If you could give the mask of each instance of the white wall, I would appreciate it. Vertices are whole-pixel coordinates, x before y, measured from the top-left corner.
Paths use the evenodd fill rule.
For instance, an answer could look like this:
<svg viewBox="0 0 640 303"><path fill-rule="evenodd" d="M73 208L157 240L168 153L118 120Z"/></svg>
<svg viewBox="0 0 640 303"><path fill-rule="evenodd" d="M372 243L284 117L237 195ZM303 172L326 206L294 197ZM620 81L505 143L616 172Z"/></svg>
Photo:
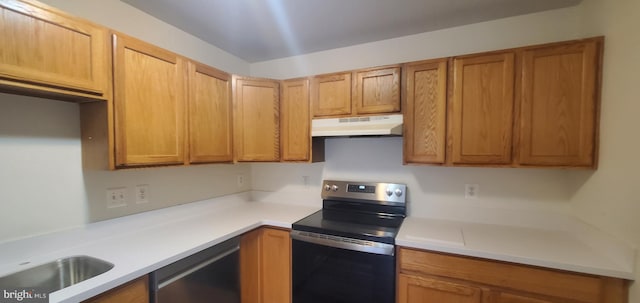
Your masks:
<svg viewBox="0 0 640 303"><path fill-rule="evenodd" d="M113 171L82 171L81 159L79 111L77 104L11 95L0 94L0 201L2 208L0 215L0 242L73 227L89 222L165 207L248 190L251 182L246 182L242 188L238 188L235 181L237 175L249 176L251 172L249 164L233 165L224 164ZM44 0L44 2L70 13L93 21L226 71L246 75L250 69L248 63L131 7L117 0ZM150 202L146 204L137 204L130 202L128 206L122 208L106 209L106 188L126 187L129 201L133 201L134 189L137 184L148 184Z"/></svg>
<svg viewBox="0 0 640 303"><path fill-rule="evenodd" d="M0 241L11 238L59 230L84 223L87 210L81 163L80 128L79 109L77 104L4 94L0 94L0 207Z"/></svg>
<svg viewBox="0 0 640 303"><path fill-rule="evenodd" d="M640 2L632 0L592 0L583 2L582 7L584 14L584 30L587 35L605 35L604 71L602 87L600 161L600 168L593 174L574 175L572 180L576 185L576 190L570 200L576 214L584 220L640 248L640 197L637 191L640 180L640 143L638 137L640 105L640 80L637 72L640 68L640 36L637 31L640 27ZM631 302L640 302L640 286L637 281L632 287ZM640 270L640 256L636 256L636 268ZM640 281L640 271L635 279Z"/></svg>

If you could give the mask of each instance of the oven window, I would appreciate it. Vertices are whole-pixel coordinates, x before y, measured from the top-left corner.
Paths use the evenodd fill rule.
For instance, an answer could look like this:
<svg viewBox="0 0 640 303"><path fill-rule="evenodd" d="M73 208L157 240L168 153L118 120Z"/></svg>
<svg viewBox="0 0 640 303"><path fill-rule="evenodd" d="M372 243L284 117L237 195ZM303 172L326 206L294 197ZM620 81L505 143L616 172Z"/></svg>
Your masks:
<svg viewBox="0 0 640 303"><path fill-rule="evenodd" d="M329 247L305 242L293 239L292 243L293 297L293 303L393 303L395 299L395 257L367 253Z"/></svg>

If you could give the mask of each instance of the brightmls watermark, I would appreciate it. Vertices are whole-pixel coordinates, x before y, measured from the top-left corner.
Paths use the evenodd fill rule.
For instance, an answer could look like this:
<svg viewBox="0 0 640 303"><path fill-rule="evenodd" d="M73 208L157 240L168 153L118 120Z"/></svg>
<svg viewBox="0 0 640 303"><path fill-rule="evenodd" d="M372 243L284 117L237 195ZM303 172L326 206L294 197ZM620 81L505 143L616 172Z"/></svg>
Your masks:
<svg viewBox="0 0 640 303"><path fill-rule="evenodd" d="M47 293L36 289L30 289L3 289L0 298L0 303L13 303L17 302L22 303L42 303L49 302Z"/></svg>

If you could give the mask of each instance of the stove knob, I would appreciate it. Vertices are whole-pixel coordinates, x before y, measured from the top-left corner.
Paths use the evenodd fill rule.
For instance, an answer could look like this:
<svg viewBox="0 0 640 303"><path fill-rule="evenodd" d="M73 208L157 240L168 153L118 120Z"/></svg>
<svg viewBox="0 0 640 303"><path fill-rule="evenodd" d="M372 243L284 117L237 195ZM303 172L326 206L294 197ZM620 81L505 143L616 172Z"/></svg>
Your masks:
<svg viewBox="0 0 640 303"><path fill-rule="evenodd" d="M331 189L335 192L337 192L339 188L337 185L333 185L332 187L331 185Z"/></svg>
<svg viewBox="0 0 640 303"><path fill-rule="evenodd" d="M331 190L331 186L327 184L327 186L326 184L324 188L325 190L326 191L330 191Z"/></svg>
<svg viewBox="0 0 640 303"><path fill-rule="evenodd" d="M387 188L386 191L387 196L391 196L393 193L392 189L391 188Z"/></svg>
<svg viewBox="0 0 640 303"><path fill-rule="evenodd" d="M395 195L399 197L403 194L402 190L398 188L398 189L395 190Z"/></svg>

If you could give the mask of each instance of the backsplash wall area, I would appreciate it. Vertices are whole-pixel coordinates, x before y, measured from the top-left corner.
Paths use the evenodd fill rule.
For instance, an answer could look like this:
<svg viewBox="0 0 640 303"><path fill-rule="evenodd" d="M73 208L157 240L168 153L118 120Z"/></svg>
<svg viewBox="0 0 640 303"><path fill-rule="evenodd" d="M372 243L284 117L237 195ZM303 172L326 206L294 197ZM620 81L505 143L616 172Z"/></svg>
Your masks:
<svg viewBox="0 0 640 303"><path fill-rule="evenodd" d="M481 168L402 165L402 137L373 137L371 138L330 138L325 141L326 163L307 164L272 164L268 163L252 165L252 186L254 198L259 200L321 206L321 183L323 179L406 183L408 187L409 214L414 216L473 220L477 220L478 209L491 210L524 210L534 212L565 213L569 205L569 198L572 191L568 176L571 172L565 170L537 169ZM465 184L478 184L480 188L477 199L464 199Z"/></svg>

